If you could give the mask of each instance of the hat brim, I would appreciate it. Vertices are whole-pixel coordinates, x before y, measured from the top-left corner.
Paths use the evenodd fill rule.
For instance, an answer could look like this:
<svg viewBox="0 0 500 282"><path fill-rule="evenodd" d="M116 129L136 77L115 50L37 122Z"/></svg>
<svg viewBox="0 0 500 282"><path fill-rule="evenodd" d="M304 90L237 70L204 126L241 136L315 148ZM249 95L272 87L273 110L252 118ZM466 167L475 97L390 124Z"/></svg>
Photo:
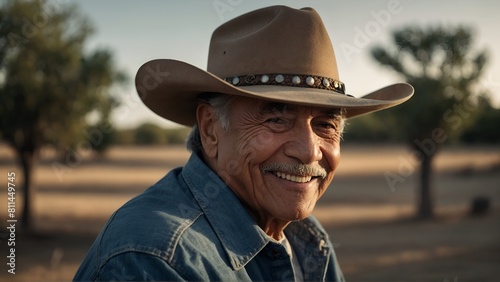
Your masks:
<svg viewBox="0 0 500 282"><path fill-rule="evenodd" d="M328 90L300 87L265 85L236 87L214 75L190 64L175 60L167 59L159 59L147 62L138 70L135 81L137 90L142 100L147 107L160 116L171 121L188 126L193 126L196 122L196 112L198 96L203 93L210 92L269 100L302 105L329 108L346 108L346 117L349 118L392 107L407 101L413 94L414 90L412 86L406 83L394 84L372 92L362 97L358 98L333 92Z"/></svg>

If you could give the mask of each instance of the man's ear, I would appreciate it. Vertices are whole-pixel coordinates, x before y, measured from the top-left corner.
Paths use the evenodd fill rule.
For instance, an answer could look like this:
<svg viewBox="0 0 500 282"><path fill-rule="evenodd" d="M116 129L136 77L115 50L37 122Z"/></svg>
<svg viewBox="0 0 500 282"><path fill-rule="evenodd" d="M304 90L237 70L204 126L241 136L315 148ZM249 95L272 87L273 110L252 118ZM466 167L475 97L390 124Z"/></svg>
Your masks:
<svg viewBox="0 0 500 282"><path fill-rule="evenodd" d="M201 141L204 151L207 157L212 160L216 158L218 153L218 148L219 138L217 128L218 123L216 115L214 109L210 105L206 104L199 104L196 111L197 119L197 124L199 129Z"/></svg>

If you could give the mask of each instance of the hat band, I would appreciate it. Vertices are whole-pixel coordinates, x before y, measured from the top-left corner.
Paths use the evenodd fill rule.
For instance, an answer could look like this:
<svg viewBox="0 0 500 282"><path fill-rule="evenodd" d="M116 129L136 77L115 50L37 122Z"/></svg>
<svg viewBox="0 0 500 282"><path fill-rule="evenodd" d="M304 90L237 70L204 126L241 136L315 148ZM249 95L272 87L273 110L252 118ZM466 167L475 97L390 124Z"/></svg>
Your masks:
<svg viewBox="0 0 500 282"><path fill-rule="evenodd" d="M255 75L252 74L248 75L244 75L228 77L223 80L235 86L269 85L288 86L323 89L333 91L345 95L345 85L341 81L326 77L310 75L279 74L259 74Z"/></svg>

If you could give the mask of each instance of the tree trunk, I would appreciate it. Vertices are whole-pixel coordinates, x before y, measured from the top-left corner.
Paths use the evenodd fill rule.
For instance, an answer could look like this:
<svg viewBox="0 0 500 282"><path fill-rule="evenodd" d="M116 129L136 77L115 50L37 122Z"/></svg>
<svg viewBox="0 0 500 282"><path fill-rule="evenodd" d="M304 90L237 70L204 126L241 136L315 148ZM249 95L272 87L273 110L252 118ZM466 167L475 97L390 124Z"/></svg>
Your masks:
<svg viewBox="0 0 500 282"><path fill-rule="evenodd" d="M418 211L417 215L419 219L428 219L433 217L433 196L431 183L432 177L432 163L434 154L425 154L423 151L421 155L422 156L420 166L420 191L418 207Z"/></svg>
<svg viewBox="0 0 500 282"><path fill-rule="evenodd" d="M31 231L32 225L32 197L33 193L31 185L31 180L32 172L34 164L34 152L30 150L23 151L18 152L22 167L23 171L23 188L24 196L23 205L23 209L21 217L21 227L27 232Z"/></svg>

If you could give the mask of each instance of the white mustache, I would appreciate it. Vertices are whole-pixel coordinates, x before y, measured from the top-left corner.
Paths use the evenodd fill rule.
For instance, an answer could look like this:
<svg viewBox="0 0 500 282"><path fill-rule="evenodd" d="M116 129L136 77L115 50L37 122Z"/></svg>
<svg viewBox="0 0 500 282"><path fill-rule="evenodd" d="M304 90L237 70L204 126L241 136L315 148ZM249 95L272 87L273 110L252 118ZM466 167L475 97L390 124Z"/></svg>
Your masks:
<svg viewBox="0 0 500 282"><path fill-rule="evenodd" d="M310 176L324 178L327 176L327 170L322 167L318 165L295 164L279 163L271 163L271 164L264 166L261 168L263 172L282 172L293 175L302 176Z"/></svg>

